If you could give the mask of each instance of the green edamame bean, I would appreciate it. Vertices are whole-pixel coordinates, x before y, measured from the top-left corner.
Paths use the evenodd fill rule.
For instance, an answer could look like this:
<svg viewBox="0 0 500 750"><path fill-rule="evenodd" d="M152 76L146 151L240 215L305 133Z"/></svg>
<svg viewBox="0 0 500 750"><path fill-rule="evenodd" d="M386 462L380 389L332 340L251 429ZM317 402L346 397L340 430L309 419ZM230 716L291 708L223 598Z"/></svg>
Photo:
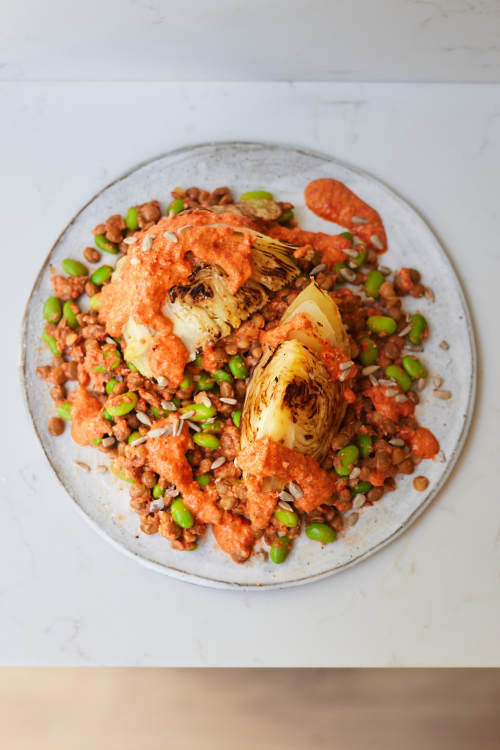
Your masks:
<svg viewBox="0 0 500 750"><path fill-rule="evenodd" d="M337 452L337 457L339 457L341 461L341 466L335 470L339 476L348 476L359 457L359 450L357 446L352 444L346 446Z"/></svg>
<svg viewBox="0 0 500 750"><path fill-rule="evenodd" d="M211 483L212 479L211 475L207 473L200 475L196 477L196 480L201 487L204 487Z"/></svg>
<svg viewBox="0 0 500 750"><path fill-rule="evenodd" d="M117 247L106 238L105 235L99 234L100 235L95 235L94 240L95 243L98 248L103 251L112 254L118 254L119 251Z"/></svg>
<svg viewBox="0 0 500 750"><path fill-rule="evenodd" d="M114 421L113 416L109 413L108 409L104 409L103 412L103 418L107 420L108 421L112 422Z"/></svg>
<svg viewBox="0 0 500 750"><path fill-rule="evenodd" d="M184 209L184 202L183 200L179 198L175 198L169 205L167 211L167 215L168 215L172 212L176 215Z"/></svg>
<svg viewBox="0 0 500 750"><path fill-rule="evenodd" d="M216 370L213 374L212 376L214 380L218 383L224 382L228 382L231 383L232 379L231 375L224 370Z"/></svg>
<svg viewBox="0 0 500 750"><path fill-rule="evenodd" d="M96 294L90 297L89 300L89 306L91 310L99 310L99 309L101 305L102 298L100 293L96 293Z"/></svg>
<svg viewBox="0 0 500 750"><path fill-rule="evenodd" d="M367 254L367 250L363 248L359 253L358 251L358 255L350 260L351 263L355 264L357 268L360 268L364 263L366 259Z"/></svg>
<svg viewBox="0 0 500 750"><path fill-rule="evenodd" d="M202 366L202 362L203 356L202 354L198 354L194 360L193 363L195 366L201 368Z"/></svg>
<svg viewBox="0 0 500 750"><path fill-rule="evenodd" d="M328 544L334 542L338 536L335 530L327 524L321 523L312 523L306 527L306 534L309 539L316 541L318 541L323 544Z"/></svg>
<svg viewBox="0 0 500 750"><path fill-rule="evenodd" d="M216 433L221 431L223 426L221 420L217 420L212 423L205 424L201 424L201 427L202 431L207 432Z"/></svg>
<svg viewBox="0 0 500 750"><path fill-rule="evenodd" d="M108 414L112 417L121 417L133 410L137 403L138 397L136 393L131 391L129 391L124 394L116 397L118 399L116 403L108 406L107 409Z"/></svg>
<svg viewBox="0 0 500 750"><path fill-rule="evenodd" d="M345 232L340 233L339 237L340 236L347 239L352 242L354 238L352 234L348 231L343 231Z"/></svg>
<svg viewBox="0 0 500 750"><path fill-rule="evenodd" d="M56 409L58 416L66 420L71 421L72 417L71 416L71 409L72 405L71 402L66 401L58 405Z"/></svg>
<svg viewBox="0 0 500 750"><path fill-rule="evenodd" d="M246 365L242 356L238 354L233 356L229 360L229 368L231 372L236 379L245 379L248 374L248 369Z"/></svg>
<svg viewBox="0 0 500 750"><path fill-rule="evenodd" d="M105 372L112 369L116 369L120 365L121 361L121 355L117 348L112 349L104 349L102 352L104 359L107 360L105 364L98 365L93 368L95 372Z"/></svg>
<svg viewBox="0 0 500 750"><path fill-rule="evenodd" d="M112 395L115 385L119 382L117 378L113 378L107 382L105 388L106 392L108 395Z"/></svg>
<svg viewBox="0 0 500 750"><path fill-rule="evenodd" d="M293 511L289 511L283 508L279 508L274 511L274 515L277 520L289 528L293 528L297 526L299 522L299 518L298 514Z"/></svg>
<svg viewBox="0 0 500 750"><path fill-rule="evenodd" d="M162 497L165 493L166 490L161 488L158 483L154 485L152 492L153 498L158 499Z"/></svg>
<svg viewBox="0 0 500 750"><path fill-rule="evenodd" d="M197 543L192 543L192 545L190 546L185 547L185 550L183 551L195 551L198 547Z"/></svg>
<svg viewBox="0 0 500 750"><path fill-rule="evenodd" d="M423 315L418 313L411 316L411 329L408 335L409 341L415 345L421 344L428 325L426 320Z"/></svg>
<svg viewBox="0 0 500 750"><path fill-rule="evenodd" d="M96 446L100 445L102 442L102 438L100 437L92 439L92 443L95 447Z"/></svg>
<svg viewBox="0 0 500 750"><path fill-rule="evenodd" d="M194 525L194 517L181 498L176 498L171 505L171 514L173 519L181 528L188 529Z"/></svg>
<svg viewBox="0 0 500 750"><path fill-rule="evenodd" d="M88 274L88 269L84 264L79 261L72 259L67 258L62 261L61 265L63 269L68 275L73 276L82 276Z"/></svg>
<svg viewBox="0 0 500 750"><path fill-rule="evenodd" d="M362 481L352 490L354 495L355 494L366 494L372 488L372 484L370 482L366 481Z"/></svg>
<svg viewBox="0 0 500 750"><path fill-rule="evenodd" d="M232 420L234 424L237 428L241 428L240 427L242 412L241 410L236 410L232 415Z"/></svg>
<svg viewBox="0 0 500 750"><path fill-rule="evenodd" d="M397 324L395 320L388 316L369 316L367 320L367 326L369 330L381 336L385 336L392 335L397 329Z"/></svg>
<svg viewBox="0 0 500 750"><path fill-rule="evenodd" d="M363 366L368 366L373 364L377 361L379 354L378 348L374 342L369 338L363 338L360 343L360 347L359 360Z"/></svg>
<svg viewBox="0 0 500 750"><path fill-rule="evenodd" d="M42 339L47 345L52 354L56 355L60 355L61 353L58 347L57 342L55 338L51 336L44 330L42 333Z"/></svg>
<svg viewBox="0 0 500 750"><path fill-rule="evenodd" d="M406 355L402 360L402 365L405 370L411 377L415 379L426 378L428 374L426 367L415 357L411 355Z"/></svg>
<svg viewBox="0 0 500 750"><path fill-rule="evenodd" d="M385 373L388 378L392 378L399 384L403 391L403 392L407 392L411 387L412 382L410 376L400 367L396 365L390 365L385 368Z"/></svg>
<svg viewBox="0 0 500 750"><path fill-rule="evenodd" d="M212 391L215 387L215 382L209 373L203 371L200 375L199 379L197 380L196 385L197 390L202 391Z"/></svg>
<svg viewBox="0 0 500 750"><path fill-rule="evenodd" d="M374 298L378 298L380 294L380 286L384 283L385 279L382 273L376 270L371 270L366 280L365 285L365 291L367 295Z"/></svg>
<svg viewBox="0 0 500 750"><path fill-rule="evenodd" d="M130 444L136 440L140 439L142 436L140 432L136 430L136 431L131 432L128 438L127 442Z"/></svg>
<svg viewBox="0 0 500 750"><path fill-rule="evenodd" d="M180 389L187 389L191 387L193 382L193 378L190 372L185 372L184 377L180 385Z"/></svg>
<svg viewBox="0 0 500 750"><path fill-rule="evenodd" d="M126 362L128 369L129 369L133 372L139 372L138 368L130 361L128 361Z"/></svg>
<svg viewBox="0 0 500 750"><path fill-rule="evenodd" d="M288 556L291 547L291 543L290 539L286 535L281 537L277 537L273 542L271 546L269 555L272 562L276 564L280 564L284 562Z"/></svg>
<svg viewBox="0 0 500 750"><path fill-rule="evenodd" d="M263 199L272 200L274 199L273 194L267 191L263 190L255 190L253 191L249 191L242 194L240 200L252 200Z"/></svg>
<svg viewBox="0 0 500 750"><path fill-rule="evenodd" d="M370 435L363 434L357 437L357 443L360 453L361 457L368 457L372 452L373 446L372 448L373 441Z"/></svg>
<svg viewBox="0 0 500 750"><path fill-rule="evenodd" d="M281 225L285 225L289 223L294 217L294 212L291 210L287 210L282 213L282 214L280 218L278 219L278 223Z"/></svg>
<svg viewBox="0 0 500 750"><path fill-rule="evenodd" d="M102 265L92 273L89 280L97 286L101 286L105 282L109 280L114 270L112 266L106 265Z"/></svg>
<svg viewBox="0 0 500 750"><path fill-rule="evenodd" d="M190 417L191 420L197 422L202 422L215 416L217 412L215 406L207 406L204 404L193 403L186 406L181 409L181 412L184 413L192 411L196 413Z"/></svg>
<svg viewBox="0 0 500 750"><path fill-rule="evenodd" d="M80 311L77 304L73 301L68 300L64 303L63 308L63 315L68 325L72 329L76 329L78 326L77 314L81 312Z"/></svg>
<svg viewBox="0 0 500 750"><path fill-rule="evenodd" d="M218 448L220 444L219 438L212 434L207 432L201 432L193 434L193 442L201 447L206 448L210 450L214 450Z"/></svg>
<svg viewBox="0 0 500 750"><path fill-rule="evenodd" d="M138 228L138 208L136 207L129 208L125 217L125 223L127 227L130 231L136 231Z"/></svg>
<svg viewBox="0 0 500 750"><path fill-rule="evenodd" d="M44 304L43 311L43 315L45 319L48 323L57 324L60 320L62 315L61 304L59 299L55 297L49 297Z"/></svg>
<svg viewBox="0 0 500 750"><path fill-rule="evenodd" d="M181 406L181 402L179 398L175 396L171 398L172 403L178 408ZM168 413L170 413L169 411Z"/></svg>

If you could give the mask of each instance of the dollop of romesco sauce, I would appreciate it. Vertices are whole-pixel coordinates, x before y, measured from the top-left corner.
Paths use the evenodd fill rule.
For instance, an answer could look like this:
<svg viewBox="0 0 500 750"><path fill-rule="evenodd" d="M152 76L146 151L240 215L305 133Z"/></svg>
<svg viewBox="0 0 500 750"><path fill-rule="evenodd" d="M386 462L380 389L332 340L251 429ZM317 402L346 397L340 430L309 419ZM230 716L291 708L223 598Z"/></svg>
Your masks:
<svg viewBox="0 0 500 750"><path fill-rule="evenodd" d="M315 459L292 450L274 441L268 437L263 437L252 442L238 454L238 465L244 471L246 484L248 489L248 512L253 525L259 529L265 528L270 519L277 501L278 490L266 490L266 483L271 477L283 487L292 480L300 486L303 493L302 497L295 500L295 506L304 513L308 513L323 503L334 493L336 485L335 477L321 468Z"/></svg>
<svg viewBox="0 0 500 750"><path fill-rule="evenodd" d="M367 387L364 392L371 400L376 411L395 422L398 422L401 417L408 417L412 415L414 411L414 406L409 400L402 403L397 402L394 397L385 395L386 388L382 386Z"/></svg>
<svg viewBox="0 0 500 750"><path fill-rule="evenodd" d="M102 290L99 317L112 337L121 337L125 325L131 316L136 323L148 326L156 332L150 363L153 375L167 377L174 387L180 383L188 356L182 341L174 335L172 322L162 313L168 290L173 286L186 283L193 270L191 255L206 263L219 265L226 272L229 291L234 294L252 275L251 253L252 237L245 229L254 227L250 219L227 212L217 216L207 211L195 210L188 213L165 218L147 230L136 233L136 243L130 247L126 256L119 261L119 266L112 279Z"/></svg>
<svg viewBox="0 0 500 750"><path fill-rule="evenodd" d="M306 314L302 313L296 313L288 322L282 323L274 328L261 331L260 336L261 344L268 346L273 349L277 348L281 343L288 339L291 332L301 330L313 330L314 326Z"/></svg>
<svg viewBox="0 0 500 750"><path fill-rule="evenodd" d="M94 439L102 437L105 433L109 431L109 424L102 416L102 406L99 400L91 395L84 387L79 387L72 392L71 397L72 402L71 411L71 431L72 439L78 444L82 446L90 445Z"/></svg>
<svg viewBox="0 0 500 750"><path fill-rule="evenodd" d="M296 258L304 256L304 247L308 246L317 252L321 254L321 259L327 266L346 261L347 257L343 250L351 247L351 242L346 238L339 235L330 235L320 232L312 232L301 229L297 227L293 228L289 228L282 226L275 226L269 232L269 236L271 236L288 243L301 246L295 253Z"/></svg>
<svg viewBox="0 0 500 750"><path fill-rule="evenodd" d="M440 448L439 442L428 428L423 427L419 427L413 431L405 427L401 432L401 436L409 443L414 455L424 459L429 459L434 457L439 452Z"/></svg>
<svg viewBox="0 0 500 750"><path fill-rule="evenodd" d="M320 178L309 183L304 192L306 205L314 213L321 218L338 224L346 228L365 242L370 245L378 252L384 252L387 248L387 239L385 229L381 218L378 212L361 199L342 182L329 178ZM377 236L383 247L382 249L373 244L372 237ZM366 224L353 221L353 217L366 220Z"/></svg>

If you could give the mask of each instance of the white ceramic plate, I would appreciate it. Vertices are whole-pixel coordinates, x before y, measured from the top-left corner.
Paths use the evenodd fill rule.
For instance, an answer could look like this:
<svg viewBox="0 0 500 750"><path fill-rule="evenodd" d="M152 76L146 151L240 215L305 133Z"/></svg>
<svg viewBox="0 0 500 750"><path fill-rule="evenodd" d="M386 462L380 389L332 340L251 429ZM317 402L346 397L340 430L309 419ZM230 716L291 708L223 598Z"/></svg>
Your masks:
<svg viewBox="0 0 500 750"><path fill-rule="evenodd" d="M28 407L38 436L51 466L80 511L93 527L116 547L152 569L193 583L222 588L266 588L299 585L340 571L372 555L404 531L432 501L450 473L462 448L473 410L475 390L475 347L470 317L459 282L448 259L434 235L415 210L376 179L331 157L286 146L237 142L211 144L182 148L139 166L101 191L75 216L54 245L37 278L26 311L23 341L22 371ZM35 367L47 361L48 355L41 347L42 303L51 293L48 264L59 266L63 257L78 257L91 238L90 229L113 213L125 213L129 206L157 197L165 208L173 187L195 185L210 189L228 184L236 195L247 189L263 188L271 190L280 200L294 202L300 227L334 233L334 227L309 213L303 203L303 189L310 180L325 176L341 180L381 213L388 234L389 250L382 261L391 267L415 266L424 272L423 282L436 291L436 303L406 298L405 305L413 311L421 309L430 321L430 333L424 357L432 373L440 373L445 379L444 387L453 392L451 401L437 401L428 385L417 409L418 419L436 433L447 461L424 461L418 469L430 479L429 489L423 494L412 489L412 477L398 477L398 490L384 496L381 502L361 512L360 521L334 544L323 547L302 535L285 565L251 561L239 566L219 550L209 532L194 553L174 551L163 537L139 534L137 516L128 509L128 489L110 475L86 474L74 466L77 459L94 466L104 460L102 454L89 448L81 448L72 442L68 430L58 439L48 435L46 425L52 406L46 384L35 376ZM451 344L447 352L438 346L443 338Z"/></svg>

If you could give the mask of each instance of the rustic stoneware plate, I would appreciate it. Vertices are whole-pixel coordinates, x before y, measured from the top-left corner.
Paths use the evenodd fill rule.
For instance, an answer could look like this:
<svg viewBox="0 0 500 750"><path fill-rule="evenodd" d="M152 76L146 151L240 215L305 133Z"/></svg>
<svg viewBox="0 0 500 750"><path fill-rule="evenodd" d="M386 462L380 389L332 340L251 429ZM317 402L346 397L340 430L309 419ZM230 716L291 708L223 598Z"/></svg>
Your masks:
<svg viewBox="0 0 500 750"><path fill-rule="evenodd" d="M186 147L139 166L101 191L74 217L58 239L42 267L28 303L24 325L22 371L27 402L33 423L49 462L82 515L103 536L116 547L151 569L194 583L215 587L260 589L303 584L340 571L370 556L406 530L433 500L453 468L465 439L473 408L475 389L475 350L471 321L460 285L445 252L421 217L403 200L371 176L327 156L287 146L235 142ZM377 506L361 511L359 522L335 543L324 547L302 535L285 565L250 561L237 566L217 548L210 533L204 538L195 554L171 550L169 543L158 535L151 537L138 533L137 516L128 509L128 488L109 474L85 473L74 465L77 459L93 467L104 460L101 453L74 445L68 431L58 439L47 435L46 423L52 407L46 384L35 376L35 368L49 359L41 343L43 301L50 295L49 264L60 266L62 258L79 256L91 237L90 230L110 214L125 212L130 205L157 198L165 209L172 187L197 185L211 189L228 184L236 195L247 189L266 188L281 199L295 204L300 226L313 230L335 231L335 227L313 216L303 205L303 189L310 180L325 176L341 180L379 211L387 229L389 248L383 262L392 268L414 265L424 272L424 283L436 291L436 302L410 299L405 304L413 311L421 309L430 321L430 334L424 358L431 372L443 375L453 398L443 402L432 396L432 385L426 388L416 416L437 435L446 459L422 462L421 471L431 480L426 493L414 491L411 477L398 478L397 491L387 494ZM443 338L451 344L445 351L439 345Z"/></svg>

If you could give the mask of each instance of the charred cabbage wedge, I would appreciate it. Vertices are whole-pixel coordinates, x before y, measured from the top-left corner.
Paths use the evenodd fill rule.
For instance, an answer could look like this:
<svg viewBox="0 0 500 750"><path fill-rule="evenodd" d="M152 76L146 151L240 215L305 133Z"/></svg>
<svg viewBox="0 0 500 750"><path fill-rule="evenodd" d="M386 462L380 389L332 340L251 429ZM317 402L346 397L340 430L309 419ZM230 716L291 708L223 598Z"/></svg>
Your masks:
<svg viewBox="0 0 500 750"><path fill-rule="evenodd" d="M200 347L226 336L266 304L269 298L268 291L277 291L294 280L300 272L294 261L292 254L294 247L251 230L244 230L251 232L254 237L252 244L252 258L253 276L233 295L228 291L226 275L220 267L211 265L200 268L192 273L188 284L171 287L161 312L173 322L173 333L181 339L187 348L190 360L194 359ZM124 328L123 335L126 343L125 356L144 376L151 377L152 373L148 362L156 331L147 326L137 323L130 317Z"/></svg>
<svg viewBox="0 0 500 750"><path fill-rule="evenodd" d="M255 369L247 391L241 422L241 444L243 448L253 441L267 436L291 449L322 461L329 449L331 440L338 429L345 413L345 403L342 383L331 378L320 356L325 341L333 347L339 347L346 356L350 356L349 342L337 307L331 297L313 282L301 292L282 318L283 324L299 313L305 314L313 325L312 329L291 331L288 340L283 342L274 350L267 350Z"/></svg>

